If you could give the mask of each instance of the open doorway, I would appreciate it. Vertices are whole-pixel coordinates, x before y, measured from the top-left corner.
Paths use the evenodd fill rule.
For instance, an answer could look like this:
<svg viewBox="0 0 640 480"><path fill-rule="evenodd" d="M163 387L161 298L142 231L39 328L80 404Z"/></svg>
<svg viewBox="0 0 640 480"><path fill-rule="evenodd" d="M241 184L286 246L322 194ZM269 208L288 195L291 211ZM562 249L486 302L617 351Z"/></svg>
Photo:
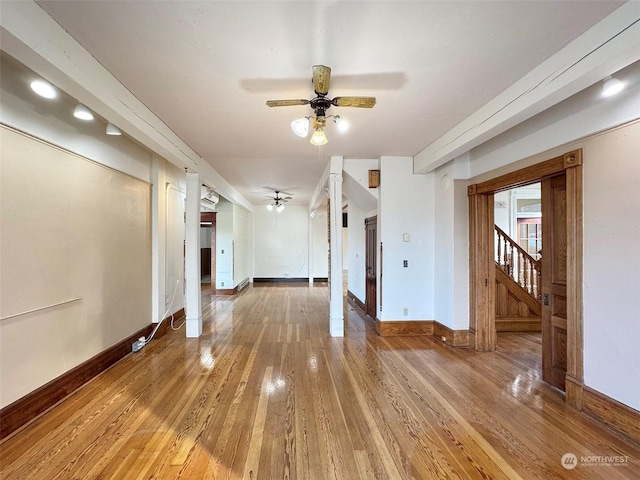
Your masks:
<svg viewBox="0 0 640 480"><path fill-rule="evenodd" d="M495 209L496 195L501 192L541 182L541 226L543 247L539 288L541 304L542 378L548 383L566 391L567 402L575 406L580 401L583 381L582 298L582 150L576 150L533 166L469 187L470 241L470 300L471 304L470 325L470 344L478 350L495 350L497 342L496 325L496 277L501 274L496 261L496 240ZM532 271L520 266L521 272L527 273L531 282L535 283ZM507 255L509 269L516 269L510 262L516 255Z"/></svg>
<svg viewBox="0 0 640 480"><path fill-rule="evenodd" d="M201 212L200 224L201 246L201 284L205 284L209 286L212 294L216 294L216 212Z"/></svg>
<svg viewBox="0 0 640 480"><path fill-rule="evenodd" d="M494 252L496 267L495 296L495 323L497 332L541 332L542 208L541 182L534 183L501 191L494 194L494 221L495 225Z"/></svg>

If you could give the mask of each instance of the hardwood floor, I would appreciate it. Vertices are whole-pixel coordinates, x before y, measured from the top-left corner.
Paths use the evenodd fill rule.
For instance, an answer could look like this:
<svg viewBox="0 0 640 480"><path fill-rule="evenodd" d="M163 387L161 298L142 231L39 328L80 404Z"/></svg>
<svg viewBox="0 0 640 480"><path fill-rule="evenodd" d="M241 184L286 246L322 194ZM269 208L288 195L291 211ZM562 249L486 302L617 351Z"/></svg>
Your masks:
<svg viewBox="0 0 640 480"><path fill-rule="evenodd" d="M351 305L346 305L346 338L329 338L327 286L261 284L233 297L212 296L203 290L205 333L200 339L185 339L183 328L149 344L141 352L130 355L0 445L1 479L306 479L543 479L640 479L640 448L591 419L565 406L562 394L540 381L540 334L499 334L497 353L456 350L428 337L378 337L372 321L363 319ZM579 461L575 470L564 469L560 460L565 453L574 453ZM594 456L618 456L620 466L602 465Z"/></svg>

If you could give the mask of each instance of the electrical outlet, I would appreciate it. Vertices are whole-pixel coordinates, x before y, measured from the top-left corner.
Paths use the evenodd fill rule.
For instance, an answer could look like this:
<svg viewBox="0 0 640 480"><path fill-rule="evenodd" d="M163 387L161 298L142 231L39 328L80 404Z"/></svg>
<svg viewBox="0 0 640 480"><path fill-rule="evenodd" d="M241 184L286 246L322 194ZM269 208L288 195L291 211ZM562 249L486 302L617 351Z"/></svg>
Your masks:
<svg viewBox="0 0 640 480"><path fill-rule="evenodd" d="M403 308L403 316L408 316L408 308L404 307L406 308Z"/></svg>
<svg viewBox="0 0 640 480"><path fill-rule="evenodd" d="M408 260L403 260L403 267L406 268L408 267Z"/></svg>
<svg viewBox="0 0 640 480"><path fill-rule="evenodd" d="M141 350L144 346L145 343L143 339L135 341L132 345L132 352L137 352Z"/></svg>
<svg viewBox="0 0 640 480"><path fill-rule="evenodd" d="M221 286L224 286L224 282L221 282Z"/></svg>

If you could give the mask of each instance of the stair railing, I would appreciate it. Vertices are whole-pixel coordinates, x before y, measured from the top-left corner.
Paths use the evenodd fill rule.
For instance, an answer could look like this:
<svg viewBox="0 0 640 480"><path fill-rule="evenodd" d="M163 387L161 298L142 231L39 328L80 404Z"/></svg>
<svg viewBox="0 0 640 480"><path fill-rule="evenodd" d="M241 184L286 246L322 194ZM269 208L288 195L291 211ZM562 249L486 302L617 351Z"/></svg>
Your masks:
<svg viewBox="0 0 640 480"><path fill-rule="evenodd" d="M533 297L539 300L541 299L541 261L534 258L501 229L495 224L496 242L496 262L500 268Z"/></svg>

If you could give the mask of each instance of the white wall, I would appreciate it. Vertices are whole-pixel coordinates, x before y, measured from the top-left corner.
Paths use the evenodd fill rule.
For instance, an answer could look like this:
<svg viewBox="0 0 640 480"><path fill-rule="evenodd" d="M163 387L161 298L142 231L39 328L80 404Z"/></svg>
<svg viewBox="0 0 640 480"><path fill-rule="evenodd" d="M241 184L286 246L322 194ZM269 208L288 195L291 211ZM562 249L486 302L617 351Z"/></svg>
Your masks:
<svg viewBox="0 0 640 480"><path fill-rule="evenodd" d="M233 263L234 269L234 277L233 281L234 287L246 279L251 277L251 242L252 214L242 207L233 204L233 245L234 259Z"/></svg>
<svg viewBox="0 0 640 480"><path fill-rule="evenodd" d="M150 184L112 170L18 132L2 127L0 131L1 195L0 289L2 297L0 331L0 404L5 406L150 324L151 309Z"/></svg>
<svg viewBox="0 0 640 480"><path fill-rule="evenodd" d="M457 173L453 161L430 174L434 177L434 196L435 214L434 231L435 241L434 270L435 274L434 285L434 320L455 330L468 329L469 324L468 295L468 218L467 181L456 180ZM458 288L466 282L466 288Z"/></svg>
<svg viewBox="0 0 640 480"><path fill-rule="evenodd" d="M150 210L149 237L138 257L150 259L148 271L141 270L145 279L137 283L144 293L130 287L120 291L118 286L126 286L126 275L114 282L88 260L66 262L64 255L51 255L51 261L69 273L68 278L87 278L86 285L96 289L98 294L86 293L81 304L71 304L71 310L60 309L62 323L55 334L49 335L39 329L45 322L54 321L56 312L44 311L45 318L36 329L20 317L2 322L2 328L9 325L11 332L3 331L2 340L11 341L13 348L2 348L2 379L10 382L2 385L1 407L26 394L144 327L183 307L183 241L184 235L183 210L184 172L157 155L153 154L126 136L105 136L106 121L98 117L92 122L82 122L71 115L76 102L60 90L58 99L48 100L37 96L29 89L29 82L38 77L6 55L2 54L0 90L0 121L20 130L45 140L130 176L154 184L144 200ZM102 186L81 181L78 177L79 173L75 167L63 177L81 182L76 189L84 193L60 208L60 218L70 212L117 203L100 193ZM88 247L97 253L100 247L112 252L121 242L104 243L101 238L94 238L89 244L79 243L74 246L78 254ZM41 202L31 206L25 216L38 216L51 206L51 201L41 188ZM30 291L30 301L34 305L50 304L47 290ZM77 227L61 221L56 235L72 235ZM132 304L142 302L146 311L136 313L134 322L120 308L133 312ZM79 228L77 239L96 234L99 229ZM124 273L133 262L118 267L118 259L111 259L109 267ZM44 342L55 338L62 350L36 342ZM3 207L12 202L7 189L3 189ZM2 160L14 154L3 144ZM114 228L114 234L126 234L127 225L123 222L121 230ZM19 234L4 223L3 234ZM23 352L28 350L38 351L26 360ZM128 178L114 170L111 178ZM3 179L15 184L4 170ZM12 296L3 285L2 294ZM142 203L131 208L143 208ZM93 260L102 256L96 253Z"/></svg>
<svg viewBox="0 0 640 480"><path fill-rule="evenodd" d="M494 220L495 224L508 234L511 232L511 190L504 191L494 194Z"/></svg>
<svg viewBox="0 0 640 480"><path fill-rule="evenodd" d="M379 239L383 244L383 255L382 262L383 276L382 285L378 284L378 296L381 291L383 308L376 316L381 320L432 320L434 316L434 180L433 175L413 175L413 159L409 157L380 157L380 174L378 226ZM409 242L403 241L403 234L409 234ZM403 260L408 260L408 268L403 267Z"/></svg>
<svg viewBox="0 0 640 480"><path fill-rule="evenodd" d="M366 238L364 224L365 218L365 213L360 209L356 203L349 203L348 250L344 253L348 258L348 290L362 302L364 303L366 299L366 259L365 255L366 251Z"/></svg>
<svg viewBox="0 0 640 480"><path fill-rule="evenodd" d="M233 204L221 198L216 207L217 214L216 217L216 289L234 289L233 267L234 227L233 219L234 213Z"/></svg>
<svg viewBox="0 0 640 480"><path fill-rule="evenodd" d="M164 203L154 216L161 217L164 227L158 230L157 236L163 239L164 245L164 251L159 251L160 260L164 267L164 271L159 270L158 275L165 278L165 286L159 292L160 298L164 298L163 308L158 311L159 316L153 320L159 321L176 312L185 306L184 282L185 276L184 248L185 234L185 225L184 221L186 190L184 171L166 161L162 160L163 175L161 177L163 181L157 185L161 193L160 200Z"/></svg>
<svg viewBox="0 0 640 480"><path fill-rule="evenodd" d="M315 215L310 221L312 232L312 257L313 267L312 269L314 278L327 278L329 269L328 265L329 259L328 222L327 204L323 203L316 211Z"/></svg>
<svg viewBox="0 0 640 480"><path fill-rule="evenodd" d="M640 164L638 155L640 151L640 122L585 141L582 145L584 157L584 327L584 379L586 385L640 411L640 350L638 346L640 331L637 302L639 292L640 256L637 251L640 234Z"/></svg>
<svg viewBox="0 0 640 480"><path fill-rule="evenodd" d="M256 208L254 212L254 278L309 278L308 259L309 239L308 235L309 223L308 208L304 206L288 205L282 212L270 211L263 206Z"/></svg>

